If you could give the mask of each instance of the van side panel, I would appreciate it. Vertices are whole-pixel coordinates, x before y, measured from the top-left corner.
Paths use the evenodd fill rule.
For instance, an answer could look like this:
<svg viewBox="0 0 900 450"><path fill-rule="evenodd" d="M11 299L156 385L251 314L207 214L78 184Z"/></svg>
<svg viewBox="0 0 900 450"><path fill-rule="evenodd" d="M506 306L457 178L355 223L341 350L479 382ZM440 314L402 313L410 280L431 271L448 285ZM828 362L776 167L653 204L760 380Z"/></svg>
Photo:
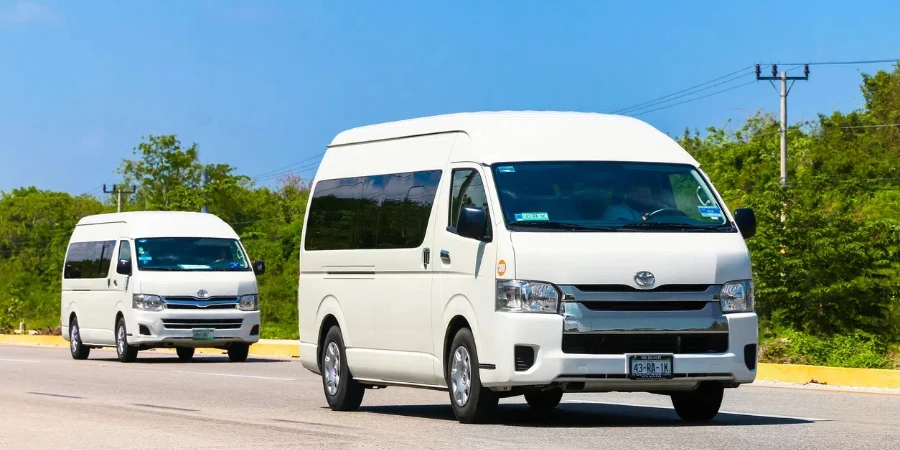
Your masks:
<svg viewBox="0 0 900 450"><path fill-rule="evenodd" d="M124 224L116 223L77 226L71 237L64 270L62 286L62 311L67 323L72 310L77 310L77 317L82 338L85 344L106 345L114 345L114 317L115 293L111 291L111 283L110 274L115 272L113 260L120 229Z"/></svg>
<svg viewBox="0 0 900 450"><path fill-rule="evenodd" d="M433 365L436 357L433 353L431 311L432 269L438 253L431 248L435 213L433 205L422 223L416 222L415 227L424 231L421 241L385 248L376 243L397 224L387 224L380 216L384 202L394 200L397 207L408 208L420 198L437 195L435 191L448 159L456 133L450 133L350 145L329 149L317 173L307 212L301 245L298 305L300 320L300 339L304 348L317 345L322 322L327 316L322 310L337 308L346 323L340 323L347 352L347 363L357 378L428 384L434 383ZM321 182L358 177L372 177L387 175L381 185L366 179L360 187L359 198L371 203L361 208L351 227L353 236L351 248L308 250L311 210ZM312 355L302 359L306 368L314 367L315 361ZM431 264L424 265L424 248L431 249ZM377 224L374 236L365 234L362 229ZM406 237L409 231L405 229L400 234Z"/></svg>

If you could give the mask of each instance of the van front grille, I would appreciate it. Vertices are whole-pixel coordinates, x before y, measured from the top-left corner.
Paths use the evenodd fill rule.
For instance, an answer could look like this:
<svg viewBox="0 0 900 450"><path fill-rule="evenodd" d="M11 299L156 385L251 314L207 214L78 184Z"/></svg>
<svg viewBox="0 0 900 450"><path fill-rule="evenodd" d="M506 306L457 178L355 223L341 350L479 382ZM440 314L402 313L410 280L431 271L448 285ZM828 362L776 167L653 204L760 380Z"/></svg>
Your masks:
<svg viewBox="0 0 900 450"><path fill-rule="evenodd" d="M633 292L675 293L702 293L707 291L712 286L708 284L675 284L661 285L657 287L648 289L639 289L628 285L608 284L599 284L597 285L575 285L574 287L583 292L588 293L611 293L616 292L620 293Z"/></svg>
<svg viewBox="0 0 900 450"><path fill-rule="evenodd" d="M582 301L581 304L593 311L698 311L703 309L711 302L703 301Z"/></svg>
<svg viewBox="0 0 900 450"><path fill-rule="evenodd" d="M219 330L234 329L240 329L244 319L162 319L163 324L166 329L183 329L208 328Z"/></svg>
<svg viewBox="0 0 900 450"><path fill-rule="evenodd" d="M564 353L573 354L595 354L614 355L630 353L658 353L691 354L722 353L728 351L728 333L667 333L627 334L612 333L604 334L573 334L563 334L562 349Z"/></svg>

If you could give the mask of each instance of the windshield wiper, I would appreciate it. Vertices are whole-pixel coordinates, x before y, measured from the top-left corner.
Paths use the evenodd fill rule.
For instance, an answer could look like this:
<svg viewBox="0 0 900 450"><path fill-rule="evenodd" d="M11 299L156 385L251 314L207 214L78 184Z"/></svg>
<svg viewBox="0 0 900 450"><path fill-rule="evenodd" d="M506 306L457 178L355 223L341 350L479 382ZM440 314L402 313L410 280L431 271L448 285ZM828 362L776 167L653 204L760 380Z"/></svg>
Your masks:
<svg viewBox="0 0 900 450"><path fill-rule="evenodd" d="M666 229L667 230L697 231L714 230L718 227L706 227L683 223L661 222L640 222L636 223L631 223L622 225L621 228L625 229L630 228Z"/></svg>
<svg viewBox="0 0 900 450"><path fill-rule="evenodd" d="M616 228L600 226L588 226L579 224L555 221L541 221L537 222L513 222L508 225L513 227L536 228L552 230L595 231L612 231Z"/></svg>
<svg viewBox="0 0 900 450"><path fill-rule="evenodd" d="M154 267L150 268L141 268L141 270L146 271L181 271L181 269L170 268L166 267Z"/></svg>

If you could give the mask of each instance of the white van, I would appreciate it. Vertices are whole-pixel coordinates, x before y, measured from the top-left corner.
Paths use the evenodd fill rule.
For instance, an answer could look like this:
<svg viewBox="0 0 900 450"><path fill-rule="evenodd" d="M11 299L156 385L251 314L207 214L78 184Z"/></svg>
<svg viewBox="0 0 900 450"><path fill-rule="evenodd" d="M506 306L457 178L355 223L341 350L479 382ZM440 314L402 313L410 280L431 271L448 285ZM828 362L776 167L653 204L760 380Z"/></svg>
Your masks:
<svg viewBox="0 0 900 450"><path fill-rule="evenodd" d="M259 340L260 328L259 297L256 277L265 271L263 262L251 264L238 236L229 225L214 215L188 212L130 212L89 216L80 220L72 234L66 255L62 284L61 307L62 336L69 341L72 358L87 359L91 348L116 346L118 359L123 362L135 361L139 350L162 347L175 348L180 359L189 362L196 348L206 347L227 349L230 360L238 362L246 360L250 345Z"/></svg>
<svg viewBox="0 0 900 450"><path fill-rule="evenodd" d="M357 128L339 134L329 146L316 175L302 235L298 302L302 365L321 376L327 401L334 410L353 410L360 405L366 388L402 386L448 390L454 414L464 423L490 419L500 398L521 395L533 408L554 408L564 393L621 391L667 394L684 420L705 421L717 415L724 390L755 380L757 357L757 327L749 253L744 241L756 232L754 211L740 208L732 215L696 161L673 140L642 121L627 117L584 113L496 112L445 115Z"/></svg>

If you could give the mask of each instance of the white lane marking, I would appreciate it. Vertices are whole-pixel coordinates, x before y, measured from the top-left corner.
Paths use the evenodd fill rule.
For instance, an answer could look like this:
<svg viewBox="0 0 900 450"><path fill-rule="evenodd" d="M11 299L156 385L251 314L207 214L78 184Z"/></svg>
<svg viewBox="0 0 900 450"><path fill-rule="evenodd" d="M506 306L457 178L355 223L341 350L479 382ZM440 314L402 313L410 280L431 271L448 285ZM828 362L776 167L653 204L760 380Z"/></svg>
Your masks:
<svg viewBox="0 0 900 450"><path fill-rule="evenodd" d="M38 360L15 359L0 358L0 361L14 362L31 363L40 363L40 361Z"/></svg>
<svg viewBox="0 0 900 450"><path fill-rule="evenodd" d="M812 418L804 417L788 416L769 414L762 414L741 412L725 411L720 411L720 413L725 414L749 416L765 418L774 418L816 422L829 422L833 419ZM611 406L622 406L644 408L653 408L658 409L675 410L671 407L623 403L616 403L582 400L569 400L562 403L571 403L576 404L580 403L585 404L591 404Z"/></svg>
<svg viewBox="0 0 900 450"><path fill-rule="evenodd" d="M230 374L207 372L179 371L171 371L175 373L217 376L230 377L242 378L261 379L283 381L297 381L297 378L286 378L274 377L258 376L248 375Z"/></svg>

